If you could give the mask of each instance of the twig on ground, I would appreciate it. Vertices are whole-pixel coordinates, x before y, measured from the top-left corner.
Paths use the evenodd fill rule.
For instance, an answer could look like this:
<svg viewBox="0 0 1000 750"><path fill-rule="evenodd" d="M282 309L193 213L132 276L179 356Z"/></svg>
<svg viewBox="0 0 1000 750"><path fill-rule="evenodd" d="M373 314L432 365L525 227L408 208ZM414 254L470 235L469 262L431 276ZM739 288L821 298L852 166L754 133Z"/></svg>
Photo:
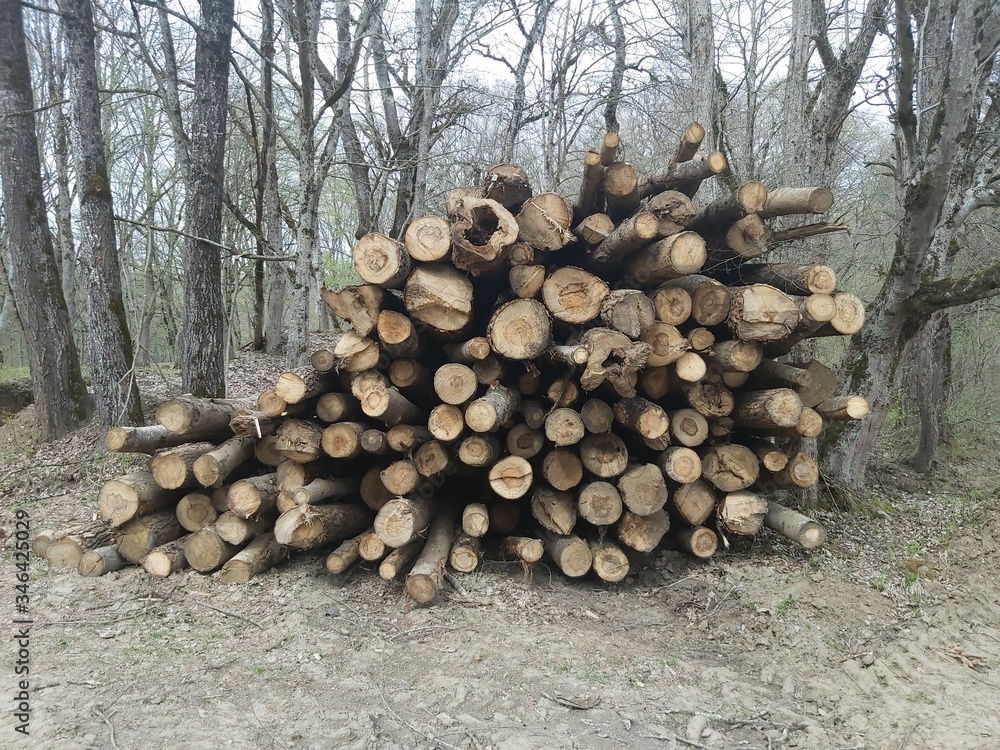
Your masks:
<svg viewBox="0 0 1000 750"><path fill-rule="evenodd" d="M101 707L96 704L92 705L92 712L101 719L102 719L109 729L110 735L110 741L111 747L115 750L121 750L116 740L115 730L114 726L109 717Z"/></svg>

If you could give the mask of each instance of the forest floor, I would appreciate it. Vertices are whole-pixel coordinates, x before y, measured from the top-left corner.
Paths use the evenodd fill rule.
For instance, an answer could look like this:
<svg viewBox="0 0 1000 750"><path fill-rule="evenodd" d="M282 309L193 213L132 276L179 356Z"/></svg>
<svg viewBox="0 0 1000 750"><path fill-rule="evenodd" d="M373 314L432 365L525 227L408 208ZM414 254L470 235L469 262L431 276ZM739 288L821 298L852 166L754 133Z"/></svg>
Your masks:
<svg viewBox="0 0 1000 750"><path fill-rule="evenodd" d="M956 460L928 481L888 462L875 469L866 515L818 512L831 535L826 547L809 554L768 533L701 564L668 550L651 557L618 586L569 580L541 565L527 582L518 567L488 562L426 608L408 608L398 583L385 583L369 570L337 580L324 573L321 554L305 554L245 585L229 586L190 571L159 581L134 568L89 580L33 560L30 585L30 737L15 732L16 644L7 636L0 650L0 747L67 749L364 748L370 750L417 748L524 750L531 748L871 748L875 749L996 748L1000 734L1000 577L995 574L1000 541L996 452L979 446L975 459ZM0 429L0 528L11 534L17 507L27 510L34 532L92 518L99 484L134 465L136 459L104 453L99 429L88 427L59 442L38 446L29 407ZM274 364L244 357L231 381L236 395L258 393L274 375ZM0 611L16 616L13 544L8 538L0 562ZM179 389L175 373L152 374L142 381L148 407Z"/></svg>

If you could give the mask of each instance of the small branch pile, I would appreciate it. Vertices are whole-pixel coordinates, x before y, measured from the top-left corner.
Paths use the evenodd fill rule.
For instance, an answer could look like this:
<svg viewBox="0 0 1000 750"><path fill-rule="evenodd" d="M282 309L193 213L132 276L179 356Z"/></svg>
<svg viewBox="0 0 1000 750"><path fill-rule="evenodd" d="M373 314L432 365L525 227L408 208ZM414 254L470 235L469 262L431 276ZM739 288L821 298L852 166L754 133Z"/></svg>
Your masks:
<svg viewBox="0 0 1000 750"><path fill-rule="evenodd" d="M556 193L533 194L523 169L509 164L491 169L482 189L462 188L448 194L445 217L415 219L401 242L379 234L365 235L352 252L363 285L321 292L333 313L353 326L311 357L311 365L284 373L255 403L178 397L159 405L154 426L110 430L108 449L152 453L149 469L112 480L99 493L100 527L51 541L48 557L75 543L79 570L89 576L138 562L152 575L165 576L187 565L206 573L220 569L223 582L244 582L295 551L339 544L325 559L330 573L342 573L360 559L378 563L384 579L406 574L406 594L419 603L434 599L446 570L473 571L486 553L530 566L546 554L568 577L594 573L612 582L627 575L631 551L650 552L668 535L680 549L706 559L731 537L754 534L765 525L809 548L822 544L826 531L812 520L762 497L762 493L807 487L818 481L818 468L799 443L819 434L826 420L863 418L869 408L863 397L835 397L836 377L819 362L793 364L777 361L805 337L854 334L865 314L858 297L838 290L833 270L823 265L757 263L776 243L845 229L825 222L774 232L767 221L777 216L824 213L833 202L827 187L767 188L756 181L698 208L691 201L702 182L727 168L722 153L697 154L704 130L692 123L666 170L640 177L630 165L616 160L619 136L609 132L600 151L587 153L580 195L573 206Z"/></svg>

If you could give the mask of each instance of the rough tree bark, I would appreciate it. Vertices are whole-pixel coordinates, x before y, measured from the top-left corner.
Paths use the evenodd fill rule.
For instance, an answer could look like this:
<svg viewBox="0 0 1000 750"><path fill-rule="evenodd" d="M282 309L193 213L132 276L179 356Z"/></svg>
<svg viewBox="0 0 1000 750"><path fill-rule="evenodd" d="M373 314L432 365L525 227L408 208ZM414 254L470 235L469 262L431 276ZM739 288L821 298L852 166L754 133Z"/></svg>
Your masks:
<svg viewBox="0 0 1000 750"><path fill-rule="evenodd" d="M999 172L996 152L976 158L984 103L996 101L998 82L992 77L1000 40L1000 9L988 0L970 0L957 4L957 11L948 3L932 2L916 10L904 0L896 0L897 51L896 180L903 215L897 231L895 254L883 285L869 309L867 324L852 340L844 362L844 391L866 395L871 405L871 415L859 423L835 423L825 438L825 478L834 489L850 491L862 485L870 451L884 424L895 376L906 346L935 312L1000 293L1000 263L963 278L938 278L952 242L970 214L980 207L1000 203L996 190L989 187ZM918 53L932 53L939 64L931 66L918 63Z"/></svg>
<svg viewBox="0 0 1000 750"><path fill-rule="evenodd" d="M184 307L182 315L182 378L184 390L196 396L224 397L226 388L225 380L227 341L224 330L225 314L221 282L221 255L217 243L221 241L222 222L224 158L227 117L229 67L234 0L202 0L200 32L197 36L194 95L187 182L186 226L189 237L184 248Z"/></svg>
<svg viewBox="0 0 1000 750"><path fill-rule="evenodd" d="M74 159L80 205L80 252L86 271L86 295L89 324L86 353L95 394L96 414L101 425L106 426L143 424L143 416L139 392L133 368L133 348L124 305L114 220L113 201L105 157L97 74L94 27L90 0L60 0L60 7L65 35L66 56L71 88Z"/></svg>
<svg viewBox="0 0 1000 750"><path fill-rule="evenodd" d="M43 438L47 440L60 437L79 425L86 417L86 389L82 378L77 351L72 341L71 328L49 231L36 136L32 88L26 48L21 4L16 2L0 2L0 172L10 243L13 294L27 343L39 427Z"/></svg>

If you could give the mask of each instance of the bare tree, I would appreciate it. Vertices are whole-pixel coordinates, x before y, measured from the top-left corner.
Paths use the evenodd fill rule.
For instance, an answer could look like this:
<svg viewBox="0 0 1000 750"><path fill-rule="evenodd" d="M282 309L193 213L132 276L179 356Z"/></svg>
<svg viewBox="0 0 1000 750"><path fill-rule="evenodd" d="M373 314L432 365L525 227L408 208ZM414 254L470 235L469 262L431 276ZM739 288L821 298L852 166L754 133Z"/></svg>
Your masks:
<svg viewBox="0 0 1000 750"><path fill-rule="evenodd" d="M33 95L25 39L21 4L16 2L0 3L0 171L10 239L13 295L27 341L39 428L44 439L58 438L79 425L87 417L86 391L71 330L48 225L35 128Z"/></svg>
<svg viewBox="0 0 1000 750"><path fill-rule="evenodd" d="M185 246L184 267L185 271L182 346L182 377L184 390L199 396L224 396L226 388L226 337L224 333L225 311L221 285L221 256L219 247L222 227L224 150L226 131L230 50L234 8L232 0L204 0L201 4L201 20L197 42L193 113L191 129L188 172L186 225L189 238Z"/></svg>
<svg viewBox="0 0 1000 750"><path fill-rule="evenodd" d="M143 424L143 417L139 393L133 370L133 349L123 299L115 229L112 193L107 171L97 76L94 26L89 0L61 0L60 8L65 37L67 63L71 86L74 159L80 198L80 251L86 270L86 294L89 325L87 340L87 358L95 393L96 413L101 424L106 426Z"/></svg>

